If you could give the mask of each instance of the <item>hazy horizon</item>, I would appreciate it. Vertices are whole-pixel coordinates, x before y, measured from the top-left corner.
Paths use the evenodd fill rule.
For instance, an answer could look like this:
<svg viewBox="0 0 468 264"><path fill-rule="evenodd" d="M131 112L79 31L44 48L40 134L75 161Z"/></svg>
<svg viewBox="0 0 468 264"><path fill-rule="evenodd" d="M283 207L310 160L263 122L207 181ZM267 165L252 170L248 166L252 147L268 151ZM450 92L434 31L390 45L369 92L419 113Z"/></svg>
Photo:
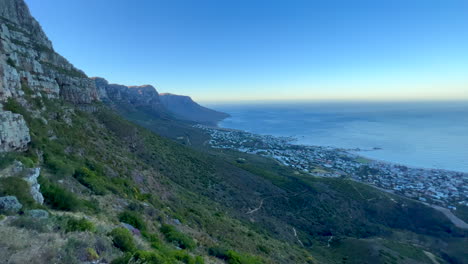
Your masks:
<svg viewBox="0 0 468 264"><path fill-rule="evenodd" d="M127 1L57 0L25 0L53 43L56 50L89 75L103 77L113 83L128 85L152 84L160 92L188 95L197 101L306 100L363 100L367 101L396 100L468 100L468 36L465 32L468 25L468 18L463 10L468 10L468 2L455 0L447 1L323 1L244 1L226 2L209 0L197 1L140 1L135 5Z"/></svg>

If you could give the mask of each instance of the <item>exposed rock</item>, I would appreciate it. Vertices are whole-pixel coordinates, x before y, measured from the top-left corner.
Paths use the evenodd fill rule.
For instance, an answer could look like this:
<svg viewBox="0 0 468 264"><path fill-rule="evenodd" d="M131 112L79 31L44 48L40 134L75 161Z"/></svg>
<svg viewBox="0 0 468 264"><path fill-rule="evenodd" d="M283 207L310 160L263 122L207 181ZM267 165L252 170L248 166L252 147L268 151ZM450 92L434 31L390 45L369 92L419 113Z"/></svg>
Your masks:
<svg viewBox="0 0 468 264"><path fill-rule="evenodd" d="M116 84L109 84L107 80L97 77L93 77L96 87L98 94L100 99L105 102L118 104L125 103L133 106L134 107L145 107L150 110L158 114L162 114L166 112L166 110L161 103L158 92L154 87L150 85L136 86L127 86Z"/></svg>
<svg viewBox="0 0 468 264"><path fill-rule="evenodd" d="M19 211L23 207L22 205L15 196L3 196L5 197L0 197L0 212L13 213L15 213Z"/></svg>
<svg viewBox="0 0 468 264"><path fill-rule="evenodd" d="M41 219L45 219L49 217L49 213L47 211L39 209L35 209L33 210L29 210L25 213L29 216L33 218Z"/></svg>
<svg viewBox="0 0 468 264"><path fill-rule="evenodd" d="M7 111L0 111L0 152L15 151L20 151L26 149L27 144L30 142L31 138L30 139L29 129L27 126L25 121L21 115L17 114Z"/></svg>
<svg viewBox="0 0 468 264"><path fill-rule="evenodd" d="M129 224L122 222L121 221L121 226L125 228L131 232L131 233L135 235L139 235L141 234L140 230L136 228Z"/></svg>
<svg viewBox="0 0 468 264"><path fill-rule="evenodd" d="M41 192L40 191L40 185L37 180L40 175L40 168L34 168L28 170L29 174L26 174L25 180L29 183L31 187L30 192L33 198L37 203L42 204L43 204L44 200L44 198Z"/></svg>
<svg viewBox="0 0 468 264"><path fill-rule="evenodd" d="M93 77L99 98L104 102L117 105L124 103L132 106L138 108L144 107L151 114L159 116L175 117L178 119L192 121L207 124L215 124L221 120L230 116L222 112L215 111L199 105L189 97L170 94L159 94L154 87L150 85L136 86L127 86L116 84L110 84L103 78L97 77Z"/></svg>
<svg viewBox="0 0 468 264"><path fill-rule="evenodd" d="M164 94L160 94L160 99L165 108L176 115L178 118L195 122L213 125L229 116L228 114L213 110L202 106L195 102L188 96L177 95L166 93L162 93Z"/></svg>
<svg viewBox="0 0 468 264"><path fill-rule="evenodd" d="M25 94L22 87L28 87L37 96L45 96L51 98L61 97L66 100L75 104L88 104L99 99L93 79L89 79L84 73L76 68L63 57L55 52L50 41L45 34L39 24L31 15L24 1L12 0L0 0L0 101L4 101L9 97L20 97Z"/></svg>

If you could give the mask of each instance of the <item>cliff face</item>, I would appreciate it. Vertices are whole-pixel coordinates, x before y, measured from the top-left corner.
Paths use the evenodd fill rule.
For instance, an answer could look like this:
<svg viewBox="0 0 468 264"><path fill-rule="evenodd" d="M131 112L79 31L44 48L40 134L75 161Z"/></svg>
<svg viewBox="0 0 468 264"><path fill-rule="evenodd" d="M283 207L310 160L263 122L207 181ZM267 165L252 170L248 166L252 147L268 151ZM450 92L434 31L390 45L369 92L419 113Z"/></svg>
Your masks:
<svg viewBox="0 0 468 264"><path fill-rule="evenodd" d="M229 116L228 114L220 112L201 106L195 102L188 96L177 95L171 94L165 93L167 94L161 94L160 96L162 104L171 112L181 119L193 121L201 123L213 125Z"/></svg>
<svg viewBox="0 0 468 264"><path fill-rule="evenodd" d="M98 99L94 82L88 78L84 73L76 68L63 57L54 51L51 43L36 20L31 16L27 7L23 1L15 0L0 0L0 87L0 102L9 97L19 97L23 95L26 86L33 91L34 96L45 96L51 98L60 97L75 104L87 104Z"/></svg>
<svg viewBox="0 0 468 264"><path fill-rule="evenodd" d="M23 99L26 95L39 100L44 97L49 98L61 98L76 105L86 105L98 99L96 88L93 80L89 79L83 72L77 69L63 57L55 52L52 45L39 24L31 15L24 1L18 0L0 0L0 104L4 104L9 98L13 98L27 108L27 101ZM0 151L23 149L29 141L29 132L22 116L3 110L0 106L0 114L6 125L2 125L2 134L0 144Z"/></svg>
<svg viewBox="0 0 468 264"><path fill-rule="evenodd" d="M159 95L157 91L154 87L150 85L136 86L127 86L116 84L109 84L108 81L103 78L97 77L93 77L92 80L94 80L98 93L99 98L104 102L116 104L125 104L130 105L133 107L144 107L159 115L165 113L166 111L161 103Z"/></svg>
<svg viewBox="0 0 468 264"><path fill-rule="evenodd" d="M129 106L149 109L153 115L162 116L171 116L178 119L213 125L219 121L229 116L229 115L203 107L193 101L190 97L170 94L159 94L155 88L151 85L137 86L127 86L116 84L109 84L107 80L99 77L93 77L98 93L100 99L105 102L117 105L125 104Z"/></svg>

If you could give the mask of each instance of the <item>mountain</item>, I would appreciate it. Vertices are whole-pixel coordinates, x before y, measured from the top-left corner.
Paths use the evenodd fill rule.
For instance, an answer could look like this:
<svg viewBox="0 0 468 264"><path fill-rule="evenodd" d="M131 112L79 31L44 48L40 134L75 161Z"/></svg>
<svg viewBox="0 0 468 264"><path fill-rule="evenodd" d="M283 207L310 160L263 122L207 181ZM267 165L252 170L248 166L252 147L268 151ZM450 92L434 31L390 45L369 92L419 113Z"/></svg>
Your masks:
<svg viewBox="0 0 468 264"><path fill-rule="evenodd" d="M200 123L216 125L220 121L228 117L228 114L212 110L205 107L201 106L195 102L188 96L176 95L168 93L164 93L159 95L162 103L170 112L174 113L177 117L181 119L188 120Z"/></svg>
<svg viewBox="0 0 468 264"><path fill-rule="evenodd" d="M93 77L99 97L104 102L116 106L121 109L126 109L130 108L139 109L143 109L147 113L151 113L153 116L173 118L206 124L215 124L230 115L206 108L201 106L195 102L188 96L184 96L168 94L159 94L156 89L152 85L134 86L127 86L116 84L110 84L103 78L97 77Z"/></svg>
<svg viewBox="0 0 468 264"><path fill-rule="evenodd" d="M109 84L102 78L91 79L56 52L23 0L0 0L0 250L0 263L239 263L466 263L467 232L454 225L441 213L424 204L394 195L348 179L314 177L281 165L271 159L235 151L209 148L205 143L210 136L178 116L162 103L165 99L152 86L130 87Z"/></svg>

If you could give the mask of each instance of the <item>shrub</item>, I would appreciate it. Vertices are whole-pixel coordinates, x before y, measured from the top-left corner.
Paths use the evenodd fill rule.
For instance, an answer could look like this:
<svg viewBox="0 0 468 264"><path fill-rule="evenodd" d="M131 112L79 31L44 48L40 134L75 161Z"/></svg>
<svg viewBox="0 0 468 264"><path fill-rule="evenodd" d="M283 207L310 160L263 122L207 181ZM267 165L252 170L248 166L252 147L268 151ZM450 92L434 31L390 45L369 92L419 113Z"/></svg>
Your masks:
<svg viewBox="0 0 468 264"><path fill-rule="evenodd" d="M16 63L10 58L7 59L7 64L11 66L12 67L16 68Z"/></svg>
<svg viewBox="0 0 468 264"><path fill-rule="evenodd" d="M133 258L136 263L149 263L153 264L166 263L165 258L158 254L158 253L150 251L138 251L134 254Z"/></svg>
<svg viewBox="0 0 468 264"><path fill-rule="evenodd" d="M49 231L48 225L48 219L37 219L29 217L23 216L20 217L15 219L11 222L11 225L20 228L22 228L39 232L45 232Z"/></svg>
<svg viewBox="0 0 468 264"><path fill-rule="evenodd" d="M260 264L264 262L259 259L259 258L253 256L242 254L232 250L228 250L224 248L220 247L211 247L208 251L209 254L218 258L224 260L229 264Z"/></svg>
<svg viewBox="0 0 468 264"><path fill-rule="evenodd" d="M110 235L115 246L125 252L134 252L136 249L132 234L127 229L118 227L120 228L116 228L111 231Z"/></svg>
<svg viewBox="0 0 468 264"><path fill-rule="evenodd" d="M169 242L177 243L179 247L183 248L184 249L193 249L196 245L194 241L189 237L182 233L176 230L175 227L171 226L172 225L163 224L160 230L165 236L166 238Z"/></svg>
<svg viewBox="0 0 468 264"><path fill-rule="evenodd" d="M10 97L4 105L4 107L3 105L4 110L13 112L14 113L22 114L23 115L26 111L22 105L20 104L14 99Z"/></svg>
<svg viewBox="0 0 468 264"><path fill-rule="evenodd" d="M85 167L82 167L75 172L74 177L82 184L92 190L95 194L99 195L103 195L107 192L106 188L106 184L105 180L101 177L99 177L96 173Z"/></svg>
<svg viewBox="0 0 468 264"><path fill-rule="evenodd" d="M6 195L16 196L19 201L25 208L29 208L33 207L37 205L35 201L32 197L30 191L30 187L28 183L24 180L20 178L16 177L8 177L6 178L0 178L0 196L8 196Z"/></svg>
<svg viewBox="0 0 468 264"><path fill-rule="evenodd" d="M21 161L22 164L27 168L33 168L35 165L34 161L31 158L27 157L20 156L19 158L18 156L18 160Z"/></svg>
<svg viewBox="0 0 468 264"><path fill-rule="evenodd" d="M143 219L138 213L131 211L126 210L126 211L121 212L119 215L119 220L122 222L129 224L138 229L142 231L146 230L146 226L144 221Z"/></svg>
<svg viewBox="0 0 468 264"><path fill-rule="evenodd" d="M46 203L50 206L55 209L69 211L73 211L78 210L81 206L81 202L76 196L76 195L62 188L58 185L46 180L39 176L39 182L41 185L41 191L44 197Z"/></svg>
<svg viewBox="0 0 468 264"><path fill-rule="evenodd" d="M88 231L93 232L95 231L95 227L93 223L89 221L84 218L80 219L70 218L67 222L65 230L67 232L83 232Z"/></svg>

